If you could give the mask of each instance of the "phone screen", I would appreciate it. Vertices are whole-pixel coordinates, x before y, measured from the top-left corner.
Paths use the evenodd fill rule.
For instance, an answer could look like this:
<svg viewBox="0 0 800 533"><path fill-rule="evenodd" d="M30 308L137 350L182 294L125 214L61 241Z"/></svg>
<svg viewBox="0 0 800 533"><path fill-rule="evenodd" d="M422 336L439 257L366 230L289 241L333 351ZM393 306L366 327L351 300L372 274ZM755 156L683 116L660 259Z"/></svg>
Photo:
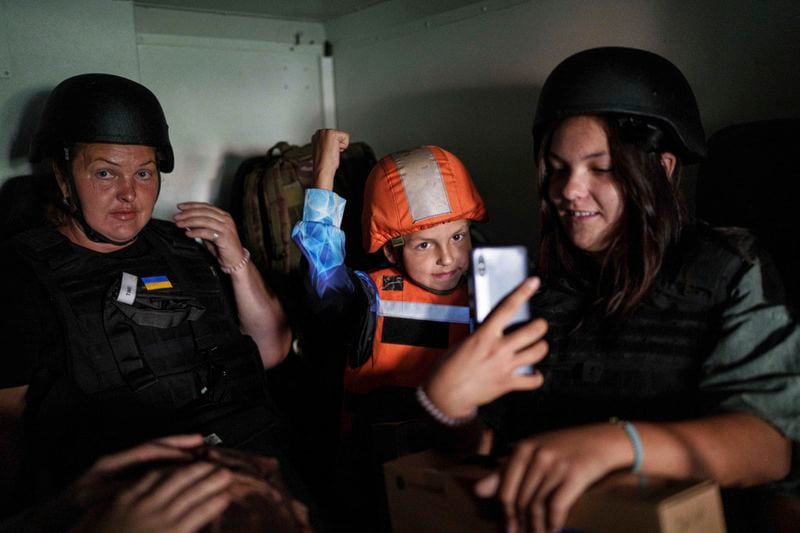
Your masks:
<svg viewBox="0 0 800 533"><path fill-rule="evenodd" d="M470 287L471 303L476 323L481 324L490 313L503 299L523 282L528 277L528 260L527 249L523 246L506 246L502 247L477 247L473 249L471 257L471 266ZM518 325L528 322L531 318L529 308L527 304L519 309L506 327L507 331ZM523 365L515 371L519 374L531 374L533 370L533 365Z"/></svg>
<svg viewBox="0 0 800 533"><path fill-rule="evenodd" d="M504 298L528 277L528 266L527 249L523 246L505 246L503 247L476 247L472 252L472 258L471 293L475 319L478 324L484 321L486 317ZM530 314L527 306L522 306L514 316L509 326L530 320Z"/></svg>

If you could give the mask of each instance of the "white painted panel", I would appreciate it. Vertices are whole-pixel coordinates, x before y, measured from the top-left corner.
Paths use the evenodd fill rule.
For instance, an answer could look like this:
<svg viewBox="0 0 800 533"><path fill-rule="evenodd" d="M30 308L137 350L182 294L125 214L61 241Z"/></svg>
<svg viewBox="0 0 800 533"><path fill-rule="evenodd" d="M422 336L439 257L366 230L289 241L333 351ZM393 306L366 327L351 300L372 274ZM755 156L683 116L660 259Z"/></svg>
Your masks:
<svg viewBox="0 0 800 533"><path fill-rule="evenodd" d="M27 160L27 147L46 95L57 83L70 76L90 72L105 72L136 79L138 75L132 5L129 1L81 0L66 2L62 0L40 0L34 1L0 0L0 48L7 45L7 53L0 52L0 92L0 185L9 177L31 173L31 168ZM8 76L1 75L7 69Z"/></svg>
<svg viewBox="0 0 800 533"><path fill-rule="evenodd" d="M165 177L161 197L156 208L156 217L169 218L177 202L188 200L211 201L227 208L231 179L241 161L248 157L261 154L280 140L298 144L308 142L314 130L322 125L322 92L319 64L322 46L293 46L287 44L177 36L140 35L138 47L142 82L158 95L166 113L176 157L175 171Z"/></svg>
<svg viewBox="0 0 800 533"><path fill-rule="evenodd" d="M321 23L304 22L297 20L279 20L258 16L247 16L214 12L204 12L144 7L137 2L134 11L136 30L138 34L162 34L192 36L208 38L219 38L277 42L292 44L322 44L325 38L325 29ZM217 0L223 10L226 6Z"/></svg>
<svg viewBox="0 0 800 533"><path fill-rule="evenodd" d="M320 57L320 71L322 87L323 121L324 128L336 128L335 90L335 86L334 65L332 57Z"/></svg>
<svg viewBox="0 0 800 533"><path fill-rule="evenodd" d="M0 0L0 78L9 78L11 75L11 61L8 42L9 30L9 23L10 13L5 4L5 1Z"/></svg>

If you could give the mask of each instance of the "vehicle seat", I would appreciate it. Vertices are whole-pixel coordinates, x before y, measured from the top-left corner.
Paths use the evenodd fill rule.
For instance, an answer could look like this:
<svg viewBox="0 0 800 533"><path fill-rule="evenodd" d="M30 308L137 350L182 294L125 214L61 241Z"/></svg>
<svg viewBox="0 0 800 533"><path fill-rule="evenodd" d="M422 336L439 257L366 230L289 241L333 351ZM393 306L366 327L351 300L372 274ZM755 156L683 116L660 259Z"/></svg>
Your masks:
<svg viewBox="0 0 800 533"><path fill-rule="evenodd" d="M708 157L698 171L696 205L697 217L715 226L736 226L749 228L756 234L762 247L771 254L781 275L789 301L795 309L800 309L800 222L797 213L800 197L800 163L800 117L743 123L727 127L715 133L708 141Z"/></svg>
<svg viewBox="0 0 800 533"><path fill-rule="evenodd" d="M49 205L53 205L61 198L53 175L44 174L40 175L26 175L10 178L4 182L0 188L0 243L16 234L26 230L48 224L47 215Z"/></svg>

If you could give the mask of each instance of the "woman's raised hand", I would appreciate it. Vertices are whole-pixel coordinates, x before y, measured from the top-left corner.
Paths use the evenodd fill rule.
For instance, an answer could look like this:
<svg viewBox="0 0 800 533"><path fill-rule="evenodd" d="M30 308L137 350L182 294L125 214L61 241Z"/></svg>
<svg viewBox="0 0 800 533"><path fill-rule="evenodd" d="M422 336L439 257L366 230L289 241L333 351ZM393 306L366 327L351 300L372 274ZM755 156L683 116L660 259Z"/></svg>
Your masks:
<svg viewBox="0 0 800 533"><path fill-rule="evenodd" d="M211 204L203 202L182 202L177 205L179 212L173 217L177 226L184 229L188 237L201 239L209 250L217 259L222 267L233 267L246 263L245 252L239 237L235 222L229 213Z"/></svg>

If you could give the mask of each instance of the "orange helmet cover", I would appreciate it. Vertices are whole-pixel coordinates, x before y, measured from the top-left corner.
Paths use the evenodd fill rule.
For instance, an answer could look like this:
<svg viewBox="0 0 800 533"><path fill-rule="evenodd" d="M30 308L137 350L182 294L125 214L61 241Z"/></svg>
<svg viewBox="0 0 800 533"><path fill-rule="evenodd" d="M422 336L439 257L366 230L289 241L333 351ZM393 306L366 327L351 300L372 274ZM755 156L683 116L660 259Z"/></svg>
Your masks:
<svg viewBox="0 0 800 533"><path fill-rule="evenodd" d="M391 239L426 229L435 225L462 219L485 221L487 217L485 205L466 168L456 156L441 148L429 145L390 154L379 160L368 176L365 188L362 221L364 247L370 253L375 252Z"/></svg>

